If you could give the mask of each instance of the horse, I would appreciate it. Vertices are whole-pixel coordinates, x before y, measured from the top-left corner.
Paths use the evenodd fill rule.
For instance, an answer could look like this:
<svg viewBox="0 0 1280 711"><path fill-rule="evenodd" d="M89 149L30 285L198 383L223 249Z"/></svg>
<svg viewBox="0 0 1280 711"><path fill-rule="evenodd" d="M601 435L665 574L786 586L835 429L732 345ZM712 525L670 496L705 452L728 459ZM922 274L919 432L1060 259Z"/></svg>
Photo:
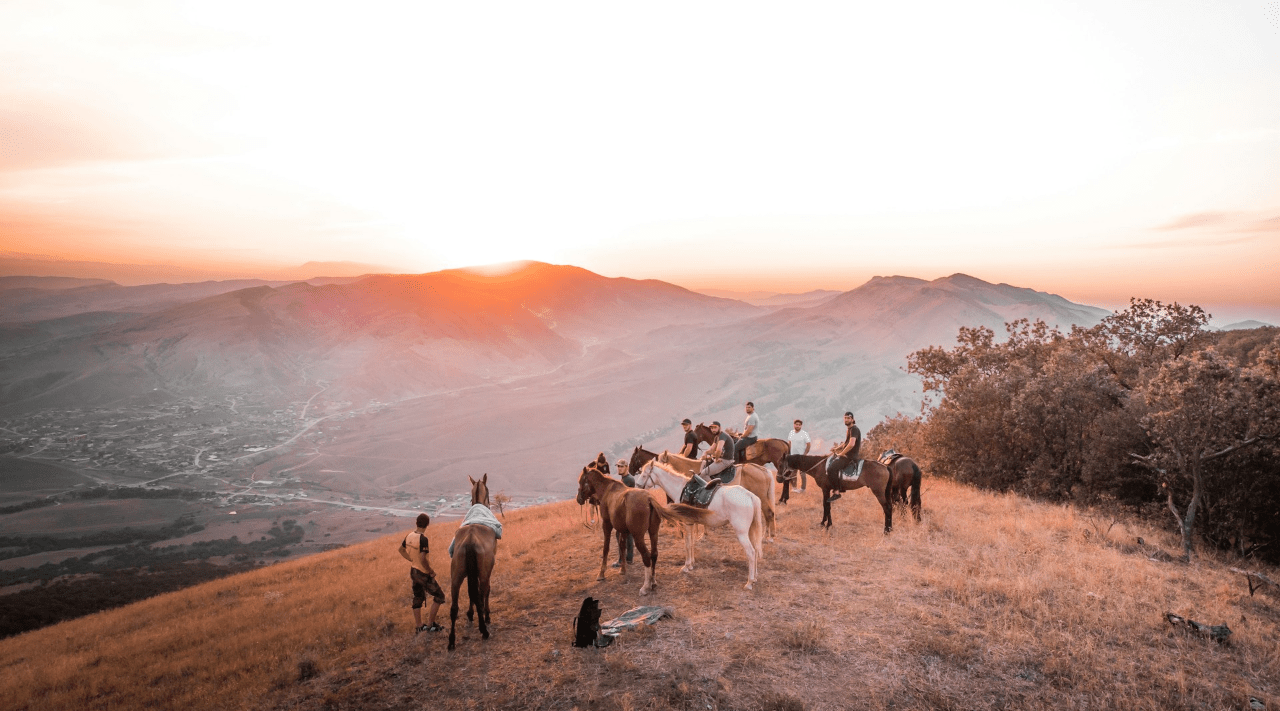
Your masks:
<svg viewBox="0 0 1280 711"><path fill-rule="evenodd" d="M904 455L900 455L887 466L892 476L889 488L889 500L896 504L900 503L904 508L909 507L916 522L921 522L921 502L920 493L922 477L922 472L915 461ZM912 491L908 501L908 487Z"/></svg>
<svg viewBox="0 0 1280 711"><path fill-rule="evenodd" d="M641 556L645 572L640 594L647 595L656 584L657 536L663 517L660 513L664 510L647 491L629 488L624 484L607 476L599 465L607 462L602 455L584 468L580 476L577 500L580 506L590 499L598 503L604 539L601 567L597 580L605 580L611 535L616 525L618 530L619 566L623 575L627 573L624 533L630 533ZM652 550L645 545L644 536L647 530Z"/></svg>
<svg viewBox="0 0 1280 711"><path fill-rule="evenodd" d="M776 533L776 514L773 502L773 496L776 484L775 478L760 464L738 464L738 484L749 490L761 500L765 526L765 542L772 542ZM701 471L702 461L679 456L665 451L654 460L669 465L674 471L690 476Z"/></svg>
<svg viewBox="0 0 1280 711"><path fill-rule="evenodd" d="M744 589L750 590L757 577L757 564L762 558L763 517L760 499L750 491L740 486L720 486L714 492L708 508L701 509L681 504L674 504L665 510L662 517L674 519L686 524L699 524L709 527L727 524L733 527L746 555L748 564L748 579ZM689 480L668 465L650 460L636 478L637 487L646 488L658 486L676 501ZM680 572L688 573L694 569L694 537L691 525L685 531L686 561Z"/></svg>
<svg viewBox="0 0 1280 711"><path fill-rule="evenodd" d="M759 440L739 451L736 447L737 438L734 438L735 444L735 463L766 464L773 464L776 468L781 469L781 460L790 454L790 442L782 439L772 438ZM710 428L700 423L693 429L699 440L708 444L713 444L716 438L711 432Z"/></svg>
<svg viewBox="0 0 1280 711"><path fill-rule="evenodd" d="M478 620L478 625L483 639L489 639L490 609L490 582L496 555L497 535L493 529L483 524L470 524L458 528L453 539L453 554L451 562L451 586L450 629L448 649L453 651L456 640L456 625L459 609L459 592L462 582L466 580L469 599L467 615L468 620ZM489 504L489 495L486 472L479 481L467 476L472 485L471 498L472 506L481 505L487 508Z"/></svg>
<svg viewBox="0 0 1280 711"><path fill-rule="evenodd" d="M638 446L633 449L632 455L629 461L629 468L632 473L637 472L649 461L659 456L655 453Z"/></svg>
<svg viewBox="0 0 1280 711"><path fill-rule="evenodd" d="M847 491L866 486L876 497L884 513L884 533L889 534L892 529L893 504L889 497L889 487L892 475L887 467L874 460L865 460L859 477L856 481L843 477L839 478L839 491ZM788 467L803 468L819 487L823 498L823 516L820 525L830 528L832 524L830 494L832 487L832 478L828 473L827 455L792 455L785 460ZM839 471L849 464L848 457L840 456L831 464L831 471Z"/></svg>

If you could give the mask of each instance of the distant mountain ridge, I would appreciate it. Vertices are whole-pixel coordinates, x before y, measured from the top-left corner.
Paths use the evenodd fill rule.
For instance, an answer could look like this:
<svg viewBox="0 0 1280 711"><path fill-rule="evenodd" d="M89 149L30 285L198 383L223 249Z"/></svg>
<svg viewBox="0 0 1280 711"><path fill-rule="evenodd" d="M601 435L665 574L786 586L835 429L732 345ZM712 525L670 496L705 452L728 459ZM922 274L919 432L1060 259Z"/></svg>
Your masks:
<svg viewBox="0 0 1280 711"><path fill-rule="evenodd" d="M797 416L819 443L843 431L839 414L850 409L867 428L886 415L919 412L919 380L903 370L907 354L930 345L952 346L960 326L988 326L1003 336L1003 322L1034 317L1063 328L1096 323L1109 313L1037 291L958 275L927 281L910 277L877 277L850 291L788 306L763 307L694 292L665 282L605 277L577 267L532 262L493 269L458 269L414 275L373 275L344 283L258 284L140 314L98 311L6 327L0 354L0 413L17 414L41 409L110 407L190 396L218 397L251 392L277 405L309 403L328 412L353 411L380 400L375 413L343 421L319 451L272 450L282 466L307 479L349 491L442 491L465 474L488 471L496 485L516 495L561 495L570 490L582 462L601 451L619 457L639 443L660 449L679 447L679 418L740 424L745 400L755 401L764 436L783 436ZM124 287L72 289L89 309L117 296Z"/></svg>
<svg viewBox="0 0 1280 711"><path fill-rule="evenodd" d="M420 275L377 275L346 284L255 284L108 325L100 330L14 355L0 375L6 377L0 404L64 390L89 403L118 397L131 388L268 388L282 393L319 380L334 384L335 396L394 398L550 370L580 355L584 346L658 328L740 318L759 310L747 304L698 294L664 282L604 277L576 267L529 263L507 274L491 275L469 270L450 270ZM117 306L120 287L85 287L64 298L79 298L87 309L96 298ZM169 285L129 288L130 293L169 294ZM188 285L185 294L198 293L198 285ZM202 285L220 291L225 282Z"/></svg>

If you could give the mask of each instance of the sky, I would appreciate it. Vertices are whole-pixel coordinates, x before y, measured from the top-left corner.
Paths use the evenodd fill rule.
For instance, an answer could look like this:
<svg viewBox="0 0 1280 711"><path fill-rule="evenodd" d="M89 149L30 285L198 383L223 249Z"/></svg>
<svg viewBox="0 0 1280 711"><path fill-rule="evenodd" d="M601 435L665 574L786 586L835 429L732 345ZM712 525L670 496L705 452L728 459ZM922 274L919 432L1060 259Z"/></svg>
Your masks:
<svg viewBox="0 0 1280 711"><path fill-rule="evenodd" d="M574 264L611 276L665 279L688 287L783 292L854 288L872 276L899 274L930 279L961 272L1115 309L1133 296L1204 305L1218 317L1280 319L1280 2L1199 0L827 2L471 3L74 2L7 0L0 10L0 257L171 265L231 277L313 261L351 262L411 273L521 259Z"/></svg>

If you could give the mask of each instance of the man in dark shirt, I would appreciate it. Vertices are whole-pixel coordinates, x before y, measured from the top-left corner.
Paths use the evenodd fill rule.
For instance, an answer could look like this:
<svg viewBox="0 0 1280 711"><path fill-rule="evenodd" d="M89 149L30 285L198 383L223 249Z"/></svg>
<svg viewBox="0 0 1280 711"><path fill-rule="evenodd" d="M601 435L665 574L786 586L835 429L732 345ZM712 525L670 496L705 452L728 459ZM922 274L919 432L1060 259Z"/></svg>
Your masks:
<svg viewBox="0 0 1280 711"><path fill-rule="evenodd" d="M856 425L854 415L846 411L843 420L846 427L846 440L832 451L832 458L847 457L847 463L857 461L862 441L860 430ZM827 498L828 502L834 501L842 497L839 491L834 485L836 480L828 465L828 478L832 482L831 495ZM833 460L829 459L829 463Z"/></svg>
<svg viewBox="0 0 1280 711"><path fill-rule="evenodd" d="M685 418L681 424L685 434L684 439L684 443L679 453L682 456L692 459L697 459L697 454L699 441L692 427L691 419Z"/></svg>
<svg viewBox="0 0 1280 711"><path fill-rule="evenodd" d="M721 424L715 420L710 427L713 438L712 444L707 453L708 461L701 470L701 477L706 483L730 466L734 462L735 447L733 439L726 433L721 430Z"/></svg>

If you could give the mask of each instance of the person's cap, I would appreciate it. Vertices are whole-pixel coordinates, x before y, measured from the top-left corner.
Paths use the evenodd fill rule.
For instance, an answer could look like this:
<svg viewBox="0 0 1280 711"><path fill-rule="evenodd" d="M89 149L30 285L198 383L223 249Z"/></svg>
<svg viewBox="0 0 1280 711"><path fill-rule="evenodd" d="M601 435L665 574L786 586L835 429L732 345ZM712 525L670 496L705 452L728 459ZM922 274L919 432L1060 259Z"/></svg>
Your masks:
<svg viewBox="0 0 1280 711"><path fill-rule="evenodd" d="M717 421L713 421L712 424L712 426L717 426L717 427L721 426L721 423Z"/></svg>
<svg viewBox="0 0 1280 711"><path fill-rule="evenodd" d="M852 412L847 411L843 415L851 418L855 417L854 416Z"/></svg>
<svg viewBox="0 0 1280 711"><path fill-rule="evenodd" d="M629 466L628 460L624 459L619 459L615 464L620 467L627 466Z"/></svg>
<svg viewBox="0 0 1280 711"><path fill-rule="evenodd" d="M691 425L692 423L690 419L686 418L682 420L681 424L684 425Z"/></svg>

